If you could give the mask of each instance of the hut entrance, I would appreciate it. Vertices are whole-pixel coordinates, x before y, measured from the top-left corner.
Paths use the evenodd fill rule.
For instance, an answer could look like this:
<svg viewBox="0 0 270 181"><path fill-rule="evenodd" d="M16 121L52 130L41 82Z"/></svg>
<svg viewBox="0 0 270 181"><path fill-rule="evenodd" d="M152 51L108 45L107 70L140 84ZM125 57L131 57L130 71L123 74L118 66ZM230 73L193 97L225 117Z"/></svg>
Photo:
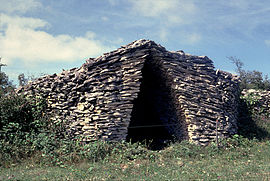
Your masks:
<svg viewBox="0 0 270 181"><path fill-rule="evenodd" d="M169 128L175 127L175 125L177 118L176 114L174 114L172 101L170 97L170 90L165 86L166 77L162 77L163 73L161 72L160 67L154 65L149 63L151 61L147 61L144 66L142 73L143 78L141 84L140 91L138 97L134 102L133 109L131 115L131 121L128 129L128 133L127 140L131 140L133 142L141 141L145 141L153 149L162 149L168 142L173 140L173 136L174 132Z"/></svg>

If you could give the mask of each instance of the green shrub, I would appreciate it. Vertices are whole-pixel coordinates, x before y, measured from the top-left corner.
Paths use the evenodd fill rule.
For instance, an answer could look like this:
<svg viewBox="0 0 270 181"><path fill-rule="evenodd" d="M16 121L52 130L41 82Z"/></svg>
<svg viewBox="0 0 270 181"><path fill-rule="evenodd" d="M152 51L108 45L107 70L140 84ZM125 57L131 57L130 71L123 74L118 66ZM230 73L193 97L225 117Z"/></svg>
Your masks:
<svg viewBox="0 0 270 181"><path fill-rule="evenodd" d="M42 164L57 165L61 166L65 163L71 163L86 160L92 162L96 162L104 159L111 155L115 155L116 158L122 160L133 160L139 158L154 159L156 155L150 154L148 156L146 147L139 143L133 144L126 142L117 143L101 141L96 141L86 144L80 137L70 140L69 137L64 134L64 120L61 124L51 123L46 113L46 108L47 108L45 100L39 97L29 98L12 93L4 95L0 101L0 166L7 166L11 163L18 163L29 157L35 157L35 162Z"/></svg>
<svg viewBox="0 0 270 181"><path fill-rule="evenodd" d="M13 91L15 86L13 84L12 86L12 82L9 81L8 77L4 72L0 72L0 98L4 95L12 91Z"/></svg>
<svg viewBox="0 0 270 181"><path fill-rule="evenodd" d="M261 140L268 139L270 138L270 134L269 113L264 109L260 103L260 96L254 93L252 93L245 96L241 96L240 101L238 126L239 130L238 133L243 136L247 138L251 139L255 138Z"/></svg>
<svg viewBox="0 0 270 181"><path fill-rule="evenodd" d="M24 138L26 134L33 132L39 132L43 129L46 129L47 124L45 114L46 106L45 101L40 98L36 98L28 99L20 95L10 94L2 97L0 101L0 122L1 140L12 141L15 137L19 137Z"/></svg>
<svg viewBox="0 0 270 181"><path fill-rule="evenodd" d="M0 159L5 161L12 159L16 160L24 158L30 155L36 149L33 145L37 137L43 132L47 130L49 123L46 114L46 105L45 101L41 98L37 97L33 98L27 98L21 95L18 95L13 92L8 93L10 94L1 95L0 104Z"/></svg>

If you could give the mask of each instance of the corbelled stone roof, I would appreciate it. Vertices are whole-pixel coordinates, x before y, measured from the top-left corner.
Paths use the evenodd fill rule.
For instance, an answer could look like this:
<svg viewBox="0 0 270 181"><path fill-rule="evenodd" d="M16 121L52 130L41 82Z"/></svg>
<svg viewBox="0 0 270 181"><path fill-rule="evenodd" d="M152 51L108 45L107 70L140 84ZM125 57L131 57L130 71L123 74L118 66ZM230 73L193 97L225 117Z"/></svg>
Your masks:
<svg viewBox="0 0 270 181"><path fill-rule="evenodd" d="M171 52L152 41L146 40L137 40L125 46L96 58L90 58L79 68L70 69L59 74L50 75L40 78L17 91L25 90L25 94L40 95L47 99L49 106L48 111L53 115L52 120L67 120L67 130L71 137L78 135L83 136L85 140L94 140L98 139L111 140L119 140L132 139L137 140L173 137L179 140L188 139L193 142L204 145L215 139L217 125L219 137L226 137L237 132L237 112L239 91L238 86L238 78L230 73L215 69L211 60L205 56L195 56L187 54L182 51Z"/></svg>

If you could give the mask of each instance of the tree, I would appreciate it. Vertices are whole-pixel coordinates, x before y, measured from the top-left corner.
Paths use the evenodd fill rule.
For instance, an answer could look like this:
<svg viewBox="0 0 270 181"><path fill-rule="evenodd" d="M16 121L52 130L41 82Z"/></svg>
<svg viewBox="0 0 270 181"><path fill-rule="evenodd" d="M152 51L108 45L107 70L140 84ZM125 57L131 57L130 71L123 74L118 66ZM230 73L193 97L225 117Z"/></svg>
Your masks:
<svg viewBox="0 0 270 181"><path fill-rule="evenodd" d="M241 63L241 60L235 57L229 56L231 57L226 57L230 60L232 61L230 62L236 65L236 71L239 75L241 77L245 74L245 70L244 72L243 67L244 65L242 61Z"/></svg>
<svg viewBox="0 0 270 181"><path fill-rule="evenodd" d="M0 98L3 95L7 94L10 91L14 89L14 86L11 84L13 83L8 80L8 76L3 72L1 70L2 66L8 66L5 64L1 63L2 57L0 57Z"/></svg>
<svg viewBox="0 0 270 181"><path fill-rule="evenodd" d="M239 59L235 57L227 57L236 67L236 71L239 76L241 80L240 87L241 90L246 89L257 89L270 90L270 80L269 80L267 75L263 77L263 73L256 70L251 71L247 71L243 69L244 63Z"/></svg>
<svg viewBox="0 0 270 181"><path fill-rule="evenodd" d="M13 83L8 80L8 76L3 72L0 72L0 96L9 92L14 89L14 86L11 84Z"/></svg>
<svg viewBox="0 0 270 181"><path fill-rule="evenodd" d="M19 86L24 86L30 82L35 80L38 79L34 76L36 75L29 75L26 77L24 73L22 73L18 75ZM43 75L47 75L45 74L40 74Z"/></svg>
<svg viewBox="0 0 270 181"><path fill-rule="evenodd" d="M24 73L22 73L18 75L19 86L23 86L27 84L28 81L25 76Z"/></svg>

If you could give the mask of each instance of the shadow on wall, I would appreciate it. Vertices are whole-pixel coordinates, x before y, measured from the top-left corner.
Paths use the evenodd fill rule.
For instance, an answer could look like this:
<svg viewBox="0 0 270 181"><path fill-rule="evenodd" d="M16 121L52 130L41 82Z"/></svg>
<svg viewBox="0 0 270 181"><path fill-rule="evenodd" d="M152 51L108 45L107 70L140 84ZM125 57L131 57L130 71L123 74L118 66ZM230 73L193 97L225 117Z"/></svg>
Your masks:
<svg viewBox="0 0 270 181"><path fill-rule="evenodd" d="M142 76L143 76L138 97L133 103L134 104L133 109L131 115L131 121L128 129L128 133L127 140L133 142L144 142L148 145L150 149L161 149L165 147L170 142L174 141L174 132L168 128L175 126L176 122L172 122L171 120L177 120L177 117L173 107L172 99L170 97L170 89L165 85L164 74L161 72L160 67L155 66L148 61L147 61L144 66L142 70Z"/></svg>
<svg viewBox="0 0 270 181"><path fill-rule="evenodd" d="M260 140L269 139L270 139L270 133L265 129L258 126L264 121L270 121L266 119L264 120L262 120L263 117L253 117L249 111L247 104L241 99L240 100L240 107L238 125L238 129L239 135L241 135L246 138L251 139L255 138Z"/></svg>

